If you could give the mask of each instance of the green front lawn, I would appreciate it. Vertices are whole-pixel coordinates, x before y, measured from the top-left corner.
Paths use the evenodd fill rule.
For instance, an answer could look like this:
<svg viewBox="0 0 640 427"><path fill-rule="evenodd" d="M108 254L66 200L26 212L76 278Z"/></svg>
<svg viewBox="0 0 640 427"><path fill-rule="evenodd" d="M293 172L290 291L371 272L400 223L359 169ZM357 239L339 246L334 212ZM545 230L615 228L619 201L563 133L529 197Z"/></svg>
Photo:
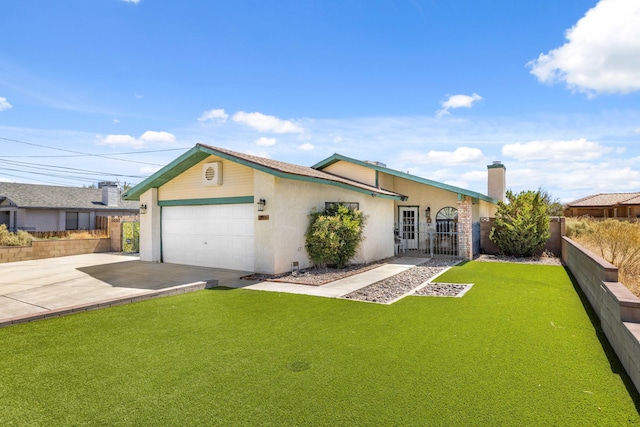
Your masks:
<svg viewBox="0 0 640 427"><path fill-rule="evenodd" d="M0 329L0 425L444 425L605 426L639 424L638 396L600 331L595 328L563 267L471 262L448 271L441 281L476 284L463 298L409 297L389 306L349 301L245 290L210 290Z"/></svg>

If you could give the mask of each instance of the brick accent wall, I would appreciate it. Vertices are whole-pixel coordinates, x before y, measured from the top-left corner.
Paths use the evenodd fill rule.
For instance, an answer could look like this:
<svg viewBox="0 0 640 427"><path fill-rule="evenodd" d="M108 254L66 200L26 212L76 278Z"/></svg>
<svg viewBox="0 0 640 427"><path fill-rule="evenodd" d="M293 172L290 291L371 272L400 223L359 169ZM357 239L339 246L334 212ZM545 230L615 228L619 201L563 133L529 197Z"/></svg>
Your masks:
<svg viewBox="0 0 640 427"><path fill-rule="evenodd" d="M461 243L460 252L464 260L469 260L473 259L473 247L472 236L473 232L472 209L472 198L465 195L463 200L459 200L457 204L458 214L458 231L463 233L464 238Z"/></svg>
<svg viewBox="0 0 640 427"><path fill-rule="evenodd" d="M602 329L636 388L640 392L640 300L636 297L622 284L618 282L618 270L615 266L578 244L563 236L562 243L562 258L583 291L600 320Z"/></svg>
<svg viewBox="0 0 640 427"><path fill-rule="evenodd" d="M111 242L109 238L96 238L94 239L74 239L34 241L31 246L13 247L0 247L0 263L42 259L90 253L108 252L111 251Z"/></svg>
<svg viewBox="0 0 640 427"><path fill-rule="evenodd" d="M565 234L565 217L552 217L550 220L550 228L551 236L544 248L558 256L561 254L562 238ZM500 251L496 244L490 240L489 235L495 224L495 218L486 218L484 217L480 219L481 249L483 253L494 255L499 253Z"/></svg>

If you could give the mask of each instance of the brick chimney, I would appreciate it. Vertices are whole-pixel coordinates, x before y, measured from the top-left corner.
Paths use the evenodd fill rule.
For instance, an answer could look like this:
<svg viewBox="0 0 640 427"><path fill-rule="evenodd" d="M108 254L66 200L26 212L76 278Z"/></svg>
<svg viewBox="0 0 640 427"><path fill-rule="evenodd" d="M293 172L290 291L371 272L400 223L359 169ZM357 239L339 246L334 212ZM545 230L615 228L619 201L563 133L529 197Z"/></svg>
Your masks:
<svg viewBox="0 0 640 427"><path fill-rule="evenodd" d="M506 168L501 161L493 161L492 164L487 166L488 170L488 188L487 195L492 198L504 202L506 190Z"/></svg>

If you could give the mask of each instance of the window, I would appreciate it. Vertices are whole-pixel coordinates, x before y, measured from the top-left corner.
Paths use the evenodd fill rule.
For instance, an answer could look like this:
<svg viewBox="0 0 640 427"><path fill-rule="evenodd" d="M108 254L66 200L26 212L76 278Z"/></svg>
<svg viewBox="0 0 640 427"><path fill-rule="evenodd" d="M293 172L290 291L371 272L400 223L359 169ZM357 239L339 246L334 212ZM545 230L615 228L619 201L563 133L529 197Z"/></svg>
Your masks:
<svg viewBox="0 0 640 427"><path fill-rule="evenodd" d="M89 212L66 212L66 230L88 230L90 227L90 219Z"/></svg>

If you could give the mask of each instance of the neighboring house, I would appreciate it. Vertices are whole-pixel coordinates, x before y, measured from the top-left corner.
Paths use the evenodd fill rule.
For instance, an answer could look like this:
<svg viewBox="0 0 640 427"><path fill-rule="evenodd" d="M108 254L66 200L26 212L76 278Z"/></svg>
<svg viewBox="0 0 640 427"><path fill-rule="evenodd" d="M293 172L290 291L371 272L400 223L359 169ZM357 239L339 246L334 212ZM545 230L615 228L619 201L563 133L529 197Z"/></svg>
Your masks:
<svg viewBox="0 0 640 427"><path fill-rule="evenodd" d="M0 224L6 224L10 230L40 231L89 230L96 229L96 216L115 216L138 215L139 203L121 200L120 191L117 186L107 183L98 189L73 187L11 183L0 182Z"/></svg>
<svg viewBox="0 0 640 427"><path fill-rule="evenodd" d="M327 204L341 202L360 209L367 217L363 240L353 262L370 262L394 255L394 231L398 234L405 250L425 251L428 247L429 230L461 234L461 246L455 255L469 260L478 250L480 216L493 216L498 199L505 197L505 167L499 163L489 166L489 187L494 193L492 197L390 169L377 162L364 162L336 154L312 167L300 166L199 144L124 194L125 200L139 200L141 208L140 254L142 260L223 268L273 274L289 271L296 262L301 269L310 266L305 247L305 235L311 211L324 209Z"/></svg>
<svg viewBox="0 0 640 427"><path fill-rule="evenodd" d="M602 193L585 197L566 204L565 212L565 216L570 217L589 216L599 218L640 218L640 191L633 193Z"/></svg>

